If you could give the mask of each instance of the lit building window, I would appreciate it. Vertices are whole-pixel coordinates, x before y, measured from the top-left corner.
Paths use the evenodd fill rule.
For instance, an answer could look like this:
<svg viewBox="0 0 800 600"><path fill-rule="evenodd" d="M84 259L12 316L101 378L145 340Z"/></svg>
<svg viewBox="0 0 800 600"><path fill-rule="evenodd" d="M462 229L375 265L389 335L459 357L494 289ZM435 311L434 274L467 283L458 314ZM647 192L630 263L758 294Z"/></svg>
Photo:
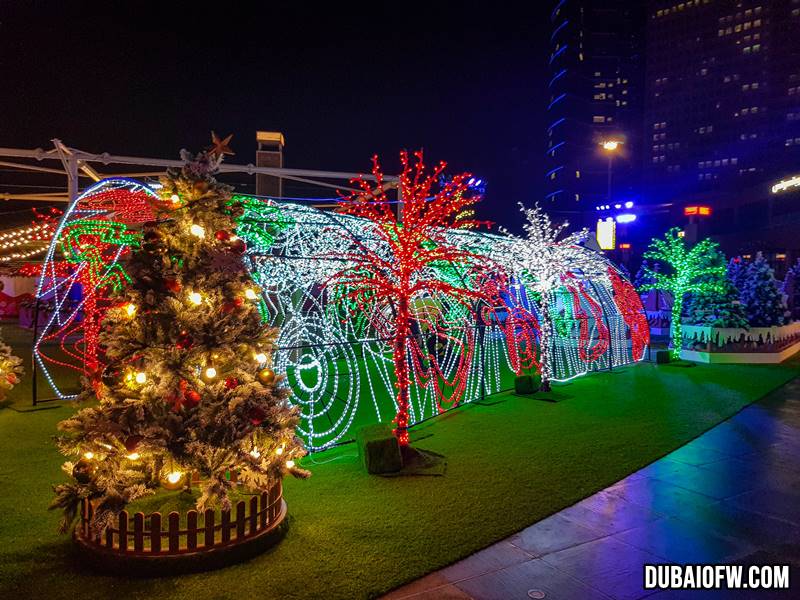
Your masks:
<svg viewBox="0 0 800 600"><path fill-rule="evenodd" d="M594 117L593 115L593 123L605 123L606 121L606 117L602 116L595 115Z"/></svg>

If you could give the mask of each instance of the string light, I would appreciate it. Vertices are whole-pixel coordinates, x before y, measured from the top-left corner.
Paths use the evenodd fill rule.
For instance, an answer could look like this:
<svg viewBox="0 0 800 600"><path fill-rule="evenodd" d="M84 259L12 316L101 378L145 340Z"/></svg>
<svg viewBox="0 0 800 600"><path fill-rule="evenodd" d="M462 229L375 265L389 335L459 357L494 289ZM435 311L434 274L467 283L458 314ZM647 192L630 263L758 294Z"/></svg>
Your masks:
<svg viewBox="0 0 800 600"><path fill-rule="evenodd" d="M190 228L190 232L192 235L201 239L205 237L205 229L201 226L197 224L192 224Z"/></svg>
<svg viewBox="0 0 800 600"><path fill-rule="evenodd" d="M295 461L293 460L287 460L285 464L288 469L294 468L295 465Z"/></svg>
<svg viewBox="0 0 800 600"><path fill-rule="evenodd" d="M254 300L258 299L258 296L254 290L248 287L245 291L245 297L249 300Z"/></svg>
<svg viewBox="0 0 800 600"><path fill-rule="evenodd" d="M135 304L131 303L130 303L126 305L125 310L126 314L130 317L132 317L136 314L137 308Z"/></svg>
<svg viewBox="0 0 800 600"><path fill-rule="evenodd" d="M266 322L279 328L273 367L293 393L291 401L301 409L299 432L309 450L320 450L347 438L357 413L377 421L387 421L387 407L377 400L396 393L390 310L377 310L367 296L352 299L344 288L336 297L318 292L337 273L358 263L342 257L355 247L374 253L383 260L391 260L379 224L357 215L322 212L310 206L249 197L237 197L246 207L235 232L247 243L245 262L254 278L253 289ZM540 317L532 278L509 259L519 253L520 240L477 231L467 226L436 231L442 237L429 248L452 247L487 258L506 269L509 286L503 293L501 282L480 280L459 261L432 261L430 279L451 286L468 285L489 301L481 308L448 300L437 284L421 290L407 308L421 331L408 350L408 425L503 388L506 372L537 368L539 357L536 342L541 334ZM56 306L34 349L35 358L60 398L71 397L59 390L46 368L61 359L44 356L45 342L69 349L69 366L89 373L88 358L72 349L76 339L96 349L96 330L78 315L91 314L98 324L109 307L101 281L124 286L128 280L119 259L136 239L123 237L126 225L154 219L149 205L156 194L131 180L115 180L90 191L70 207L56 230L69 233L83 226L78 221L97 221L77 237L90 243L88 248L73 247L73 262L56 260L58 244L52 243L41 272L39 296L53 298ZM631 355L632 327L626 326L627 309L620 307L606 271L608 264L601 256L602 276L579 274L553 293L553 381L563 381L605 366L627 364L641 357ZM94 291L94 309L86 297L74 313L65 312L71 287L80 284ZM200 306L205 298L194 292L187 301ZM254 353L257 364L267 363L267 353ZM471 216L468 208L458 212L465 221ZM576 256L590 251L574 247ZM108 227L116 221L123 229Z"/></svg>
<svg viewBox="0 0 800 600"><path fill-rule="evenodd" d="M140 458L140 454L136 452L129 453L126 457L128 460L135 461L139 459Z"/></svg>
<svg viewBox="0 0 800 600"><path fill-rule="evenodd" d="M146 373L142 372L137 372L135 376L135 380L139 385L143 384L147 381L147 377Z"/></svg>
<svg viewBox="0 0 800 600"><path fill-rule="evenodd" d="M188 294L188 298L191 303L195 305L199 305L202 303L203 299L202 295L198 292L191 292Z"/></svg>
<svg viewBox="0 0 800 600"><path fill-rule="evenodd" d="M209 367L205 370L205 374L206 378L210 379L214 379L217 375L217 370L213 367Z"/></svg>
<svg viewBox="0 0 800 600"><path fill-rule="evenodd" d="M59 398L69 399L75 396L61 390L49 372L53 365L73 369L88 377L102 369L98 341L100 325L107 310L119 306L109 300L109 294L125 285L130 279L120 260L131 246L139 245L141 234L128 227L153 220L152 202L159 196L143 184L129 179L116 178L102 181L88 189L69 205L58 224L54 226L42 265L25 270L40 276L35 295L39 301L46 301L54 309L45 313L47 317L33 348L34 359L48 383ZM78 285L82 291L76 293Z"/></svg>
<svg viewBox="0 0 800 600"><path fill-rule="evenodd" d="M83 453L83 457L88 460L90 460L94 458L94 453L90 451Z"/></svg>

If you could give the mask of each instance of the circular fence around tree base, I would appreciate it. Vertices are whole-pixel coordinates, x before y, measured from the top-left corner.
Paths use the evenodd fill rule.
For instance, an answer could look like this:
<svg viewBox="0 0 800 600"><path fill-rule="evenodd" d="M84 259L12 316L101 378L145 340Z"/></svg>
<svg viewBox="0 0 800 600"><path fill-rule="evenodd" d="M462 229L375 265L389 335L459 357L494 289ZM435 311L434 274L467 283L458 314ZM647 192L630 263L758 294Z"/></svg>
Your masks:
<svg viewBox="0 0 800 600"><path fill-rule="evenodd" d="M173 510L164 520L159 512L146 515L140 511L131 515L122 510L115 523L99 535L93 532L90 526L93 510L91 502L82 501L80 521L72 534L80 551L91 567L112 574L130 576L160 576L217 569L250 559L278 543L286 532L287 505L282 496L282 485L279 480L269 491L253 496L249 502L240 501L229 511L216 512L210 508L203 513L192 510L183 515Z"/></svg>

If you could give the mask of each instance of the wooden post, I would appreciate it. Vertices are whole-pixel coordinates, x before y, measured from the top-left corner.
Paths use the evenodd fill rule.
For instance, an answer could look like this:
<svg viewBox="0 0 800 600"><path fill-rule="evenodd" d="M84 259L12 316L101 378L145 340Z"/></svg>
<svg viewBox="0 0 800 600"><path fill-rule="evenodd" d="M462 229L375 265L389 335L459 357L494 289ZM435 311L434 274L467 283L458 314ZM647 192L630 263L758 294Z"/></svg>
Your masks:
<svg viewBox="0 0 800 600"><path fill-rule="evenodd" d="M134 532L133 536L134 552L140 553L144 551L144 527L145 515L141 511L134 514Z"/></svg>
<svg viewBox="0 0 800 600"><path fill-rule="evenodd" d="M128 550L128 515L127 511L123 510L119 515L119 551L124 552Z"/></svg>
<svg viewBox="0 0 800 600"><path fill-rule="evenodd" d="M151 515L150 520L150 544L151 552L155 554L161 552L161 514L157 512Z"/></svg>
<svg viewBox="0 0 800 600"><path fill-rule="evenodd" d="M187 515L187 550L195 550L197 546L197 529L198 513L194 510L190 510Z"/></svg>
<svg viewBox="0 0 800 600"><path fill-rule="evenodd" d="M258 526L258 496L252 496L249 502L249 534L253 535L257 532Z"/></svg>
<svg viewBox="0 0 800 600"><path fill-rule="evenodd" d="M204 547L208 549L215 545L215 514L213 509L207 509L204 514L204 525L205 529L204 542Z"/></svg>
<svg viewBox="0 0 800 600"><path fill-rule="evenodd" d="M170 553L177 553L180 546L180 514L173 510L168 516L168 548Z"/></svg>
<svg viewBox="0 0 800 600"><path fill-rule="evenodd" d="M260 525L261 529L266 528L268 520L268 509L269 505L268 500L268 492L262 492L260 496Z"/></svg>
<svg viewBox="0 0 800 600"><path fill-rule="evenodd" d="M245 532L246 510L246 505L244 501L239 501L236 506L236 534L237 540L243 540Z"/></svg>
<svg viewBox="0 0 800 600"><path fill-rule="evenodd" d="M223 510L221 513L221 540L223 544L227 544L230 540L230 511Z"/></svg>

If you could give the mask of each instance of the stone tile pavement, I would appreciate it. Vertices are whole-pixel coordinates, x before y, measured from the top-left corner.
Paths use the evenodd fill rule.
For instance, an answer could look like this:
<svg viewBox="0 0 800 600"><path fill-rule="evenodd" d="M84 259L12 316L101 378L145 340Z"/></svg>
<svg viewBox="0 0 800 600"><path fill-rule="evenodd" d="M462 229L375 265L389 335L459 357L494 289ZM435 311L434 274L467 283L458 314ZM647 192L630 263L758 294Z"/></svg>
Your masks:
<svg viewBox="0 0 800 600"><path fill-rule="evenodd" d="M386 600L475 599L479 600L550 599L635 599L647 596L655 600L678 598L745 598L800 597L800 379L792 381L686 445L606 489L463 560L391 592ZM670 563L792 564L792 590L788 592L732 592L728 591L658 592L643 589L643 564Z"/></svg>

